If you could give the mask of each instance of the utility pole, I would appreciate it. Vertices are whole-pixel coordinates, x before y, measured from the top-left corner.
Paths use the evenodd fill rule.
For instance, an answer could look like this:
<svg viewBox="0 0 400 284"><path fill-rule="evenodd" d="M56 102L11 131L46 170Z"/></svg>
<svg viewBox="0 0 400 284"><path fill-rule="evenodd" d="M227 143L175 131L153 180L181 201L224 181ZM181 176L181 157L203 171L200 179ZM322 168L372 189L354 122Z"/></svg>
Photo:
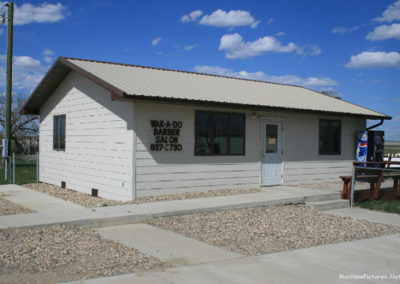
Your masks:
<svg viewBox="0 0 400 284"><path fill-rule="evenodd" d="M6 103L6 137L8 144L8 157L11 153L11 115L12 93L12 69L13 47L13 23L14 3L11 2L6 4L8 8L8 28L7 51L7 70Z"/></svg>

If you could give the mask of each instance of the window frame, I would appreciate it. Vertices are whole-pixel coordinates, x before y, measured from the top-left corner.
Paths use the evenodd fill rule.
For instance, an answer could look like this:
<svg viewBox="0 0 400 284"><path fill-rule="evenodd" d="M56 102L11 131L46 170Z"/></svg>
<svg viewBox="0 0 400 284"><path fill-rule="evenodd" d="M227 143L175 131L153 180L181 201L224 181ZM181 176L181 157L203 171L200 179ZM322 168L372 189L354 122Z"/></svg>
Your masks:
<svg viewBox="0 0 400 284"><path fill-rule="evenodd" d="M196 110L194 116L194 156L246 156L246 114L244 113L218 111ZM207 130L210 134L210 138L211 144L210 153L196 153L196 117L197 113L206 113L211 115L211 127L214 128L214 118L213 114L223 114L227 115L227 122L228 126L227 133L227 147L228 153L223 154L217 153L213 153L214 149L214 131L210 131L210 129ZM241 153L229 153L230 149L231 137L231 115L239 115L243 117L243 122L244 126L243 133L243 147Z"/></svg>
<svg viewBox="0 0 400 284"><path fill-rule="evenodd" d="M341 155L342 141L341 142L342 136L342 121L339 119L330 119L322 118L324 119L319 119L319 123L318 128L319 132L318 139L318 154L320 155L337 156ZM339 147L338 152L331 152L329 148L327 152L322 152L321 149L321 123L322 121L326 121L329 122L329 131L331 134L332 130L332 122L338 122L339 124L339 140L338 138L339 143ZM330 144L333 142L329 141L328 145L332 145ZM331 135L330 133L329 138L331 141Z"/></svg>
<svg viewBox="0 0 400 284"><path fill-rule="evenodd" d="M53 150L56 151L65 151L66 147L66 115L64 114L60 114L62 115L54 115L53 118ZM59 118L63 117L64 118L63 122L64 120L63 128L64 126L64 144L63 142L64 147L61 147L61 121L63 121ZM55 128L56 124L56 119L57 121L57 129ZM58 139L58 141L55 140Z"/></svg>

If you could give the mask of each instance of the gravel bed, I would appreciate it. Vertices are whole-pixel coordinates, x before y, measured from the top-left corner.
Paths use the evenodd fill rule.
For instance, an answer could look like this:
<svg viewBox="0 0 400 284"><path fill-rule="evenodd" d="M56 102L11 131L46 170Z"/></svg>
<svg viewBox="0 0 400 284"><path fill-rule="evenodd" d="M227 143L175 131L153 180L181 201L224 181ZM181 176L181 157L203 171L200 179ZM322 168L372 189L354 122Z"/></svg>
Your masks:
<svg viewBox="0 0 400 284"><path fill-rule="evenodd" d="M290 186L303 188L314 189L334 189L340 191L342 191L343 186L343 182L342 181L337 181L335 182L324 182L320 183L302 184L291 184L287 186ZM337 179L339 180L339 178Z"/></svg>
<svg viewBox="0 0 400 284"><path fill-rule="evenodd" d="M8 200L3 198L0 195L0 216L10 215L23 214L34 213L36 212L25 207L12 202Z"/></svg>
<svg viewBox="0 0 400 284"><path fill-rule="evenodd" d="M253 208L194 214L188 215L158 218L148 221L149 224L193 238L221 248L247 255L258 255L335 243L345 242L359 239L370 238L389 234L400 233L400 227L398 227L333 215L314 210L304 205L290 205L265 208Z"/></svg>
<svg viewBox="0 0 400 284"><path fill-rule="evenodd" d="M88 208L129 204L136 204L174 200L180 200L197 198L212 197L251 193L260 192L261 188L238 189L212 190L197 192L192 192L176 194L145 197L139 197L132 201L125 202L101 198L99 197L92 197L91 195L68 189L64 189L60 187L45 183L24 184L25 187L48 194L61 199L75 203Z"/></svg>
<svg viewBox="0 0 400 284"><path fill-rule="evenodd" d="M123 274L152 269L163 269L167 264L156 258L145 255L134 249L126 247L116 242L104 239L93 229L74 226L55 225L55 226L30 229L17 229L0 232L0 283L19 283L24 282L51 283Z"/></svg>

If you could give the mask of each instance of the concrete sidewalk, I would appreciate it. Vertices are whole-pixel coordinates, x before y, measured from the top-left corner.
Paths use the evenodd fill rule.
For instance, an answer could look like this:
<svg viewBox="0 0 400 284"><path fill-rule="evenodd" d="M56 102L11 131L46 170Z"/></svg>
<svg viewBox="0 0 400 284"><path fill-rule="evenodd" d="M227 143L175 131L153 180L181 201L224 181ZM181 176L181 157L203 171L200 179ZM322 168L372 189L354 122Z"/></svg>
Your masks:
<svg viewBox="0 0 400 284"><path fill-rule="evenodd" d="M264 188L261 192L255 193L226 196L179 200L105 207L90 209L56 198L47 195L21 186L11 185L1 185L0 192L4 198L27 207L35 210L37 213L18 215L0 216L0 230L58 224L90 225L99 227L104 226L112 226L140 222L151 218L221 210L243 208L261 206L270 206L294 203L294 204L322 200L328 198L338 198L341 194L334 190L324 190L279 186Z"/></svg>
<svg viewBox="0 0 400 284"><path fill-rule="evenodd" d="M170 268L163 271L151 271L134 274L128 274L119 276L78 281L73 283L101 284L106 283L308 283L332 283L355 282L350 277L370 277L361 279L362 282L375 283L400 283L400 234L374 238L297 250L254 257L245 257L207 263ZM374 279L374 277L387 277L389 280ZM389 279L393 277L398 279Z"/></svg>

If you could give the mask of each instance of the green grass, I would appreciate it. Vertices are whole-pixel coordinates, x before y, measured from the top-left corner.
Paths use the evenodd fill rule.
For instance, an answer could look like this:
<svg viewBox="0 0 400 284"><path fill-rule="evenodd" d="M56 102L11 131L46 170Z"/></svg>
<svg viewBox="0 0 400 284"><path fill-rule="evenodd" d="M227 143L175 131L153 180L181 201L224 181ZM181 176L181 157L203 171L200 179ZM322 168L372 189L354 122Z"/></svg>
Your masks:
<svg viewBox="0 0 400 284"><path fill-rule="evenodd" d="M16 162L16 169L15 167L16 175L16 184L22 185L23 184L36 182L36 161L34 160L21 160L17 159ZM8 184L8 181L4 179L5 172L4 168L0 168L0 184Z"/></svg>
<svg viewBox="0 0 400 284"><path fill-rule="evenodd" d="M368 201L357 204L357 206L363 208L373 210L382 211L390 213L395 213L400 214L400 200L386 201L388 200L374 200L372 201Z"/></svg>
<svg viewBox="0 0 400 284"><path fill-rule="evenodd" d="M385 142L384 147L384 155L387 156L387 154L393 154L400 153L400 142Z"/></svg>

